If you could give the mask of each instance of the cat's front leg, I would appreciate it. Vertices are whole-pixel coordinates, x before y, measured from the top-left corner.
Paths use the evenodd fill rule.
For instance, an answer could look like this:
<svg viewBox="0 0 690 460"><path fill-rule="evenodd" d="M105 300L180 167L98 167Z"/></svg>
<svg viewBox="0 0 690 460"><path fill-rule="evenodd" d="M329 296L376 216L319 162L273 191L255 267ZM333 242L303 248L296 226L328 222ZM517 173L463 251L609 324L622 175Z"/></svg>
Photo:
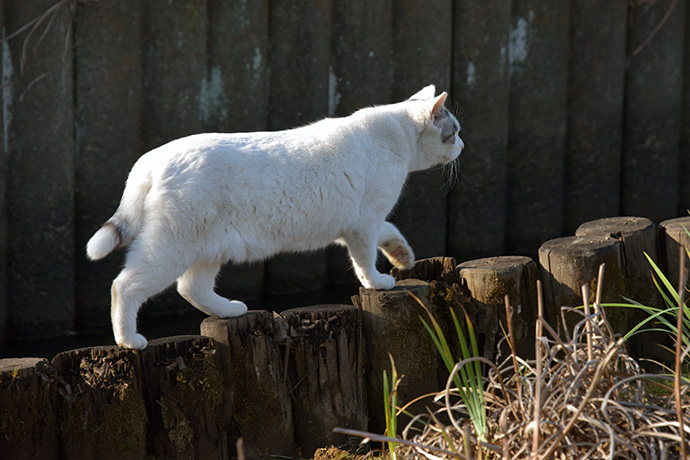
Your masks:
<svg viewBox="0 0 690 460"><path fill-rule="evenodd" d="M375 231L369 232L364 232L358 231L344 236L344 238L350 254L355 272L362 285L368 289L378 289L385 290L392 289L395 285L395 280L392 276L380 273L375 267L377 248L378 235Z"/></svg>
<svg viewBox="0 0 690 460"><path fill-rule="evenodd" d="M412 249L398 229L394 225L389 222L384 222L379 231L378 240L378 246L392 265L399 269L409 269L413 267L415 262L415 257Z"/></svg>

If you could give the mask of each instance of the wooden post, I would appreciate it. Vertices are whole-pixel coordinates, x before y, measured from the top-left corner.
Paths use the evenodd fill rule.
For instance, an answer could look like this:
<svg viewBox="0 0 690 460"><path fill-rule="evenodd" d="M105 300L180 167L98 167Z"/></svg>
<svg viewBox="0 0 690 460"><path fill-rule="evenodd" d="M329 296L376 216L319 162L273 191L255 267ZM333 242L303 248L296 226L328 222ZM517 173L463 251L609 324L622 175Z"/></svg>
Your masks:
<svg viewBox="0 0 690 460"><path fill-rule="evenodd" d="M72 18L69 7L65 3L32 34L24 33L4 44L3 81L5 144L8 148L7 205L7 257L8 303L11 307L10 326L18 338L35 338L67 334L74 329L74 255L75 251L74 218L74 203L75 153L73 107L73 65ZM9 0L2 2L7 34L13 33L55 5L54 0Z"/></svg>
<svg viewBox="0 0 690 460"><path fill-rule="evenodd" d="M55 403L56 391L56 382L54 370L44 358L28 358L14 359L0 359L0 422L0 450L3 458L18 460L57 460L59 456Z"/></svg>
<svg viewBox="0 0 690 460"><path fill-rule="evenodd" d="M596 236L617 238L621 242L621 246L624 256L625 270L627 281L626 296L647 305L658 306L660 298L650 276L651 267L643 253L647 253L658 265L659 261L657 246L657 226L647 218L637 217L613 217L600 219L585 223L579 226L575 233L577 237Z"/></svg>
<svg viewBox="0 0 690 460"><path fill-rule="evenodd" d="M515 351L520 358L528 359L534 356L535 322L537 315L537 300L536 295L537 265L532 259L522 256L503 256L467 261L458 265L459 275L466 283L477 306L477 329L485 331L485 349L490 349L494 353L498 351L497 344L503 336L502 331L508 331L506 320L504 296L508 294L513 310L513 327L515 334ZM500 351L501 357L509 356L510 350L505 341ZM499 324L499 320L504 325L502 330ZM492 336L488 331L495 331Z"/></svg>
<svg viewBox="0 0 690 460"><path fill-rule="evenodd" d="M675 289L678 289L680 262L680 248L682 247L690 249L690 236L686 231L690 231L690 216L662 221L659 226L662 231L661 236L661 244L664 263L662 266L665 274L668 278ZM686 267L690 267L686 252Z"/></svg>
<svg viewBox="0 0 690 460"><path fill-rule="evenodd" d="M564 170L566 151L567 93L569 77L568 69L569 55L568 51L570 2L545 2L538 0L513 0L512 5L513 18L508 53L510 78L509 123L506 176L507 180L507 247L512 252L534 256L538 245L546 239L560 236L563 226Z"/></svg>
<svg viewBox="0 0 690 460"><path fill-rule="evenodd" d="M657 248L657 229L655 224L648 219L639 217L613 217L600 219L582 224L576 231L576 235L581 237L594 236L617 238L620 242L623 255L625 277L626 281L625 296L646 305L653 306L661 306L662 301L651 277L652 268L644 255L646 252L658 265L659 259ZM647 332L631 338L629 348L636 356L658 360L668 359L668 355L659 345L666 342L665 334L657 332ZM631 326L638 324L648 316L644 311L637 309L630 309Z"/></svg>
<svg viewBox="0 0 690 460"><path fill-rule="evenodd" d="M623 128L626 39L628 11L623 0L601 2L597 0L577 0L571 2L570 27L570 47L562 49L564 54L570 52L569 61L568 107L567 114L568 131L565 176L564 227L569 235L583 222L605 216L617 215L619 211L620 195L621 158L623 137Z"/></svg>
<svg viewBox="0 0 690 460"><path fill-rule="evenodd" d="M288 383L292 391L295 438L302 456L311 457L317 448L329 445L341 445L347 442L347 436L332 433L334 426L360 430L367 430L367 405L364 375L364 347L361 326L361 317L359 309L352 305L319 305L288 310L280 314L285 321L288 333L286 354Z"/></svg>
<svg viewBox="0 0 690 460"><path fill-rule="evenodd" d="M388 291L382 291L361 288L359 298L355 301L361 305L363 326L368 360L368 367L366 372L368 405L370 417L369 430L382 433L385 427L383 391L383 370L391 376L391 367L390 354L394 360L399 375L404 375L399 390L399 402L404 404L419 396L438 391L439 387L437 377L437 351L427 332L420 321L420 316L428 321L428 317L421 303L428 308L431 306L429 284L419 280L404 280L398 282L394 288Z"/></svg>
<svg viewBox="0 0 690 460"><path fill-rule="evenodd" d="M57 407L60 438L60 459L87 459L85 458L143 460L147 458L146 443L147 430L145 405L138 383L138 356L136 352L112 346L80 349L60 353L51 361L57 373L58 387Z"/></svg>
<svg viewBox="0 0 690 460"><path fill-rule="evenodd" d="M281 327L282 321L274 321L273 314L266 311L252 311L240 317L228 319L207 318L202 322L201 333L223 344L221 356L224 371L228 377L225 389L226 407L225 416L228 427L229 442L232 447L238 437L243 437L246 458L262 458L269 455L292 456L294 452L292 404L286 382L285 366L281 348L276 343L276 339L287 338L287 332Z"/></svg>
<svg viewBox="0 0 690 460"><path fill-rule="evenodd" d="M462 129L460 135L466 146L461 155L457 183L448 193L448 253L464 260L504 253L506 226L506 158L509 117L509 94L510 84L508 52L511 26L512 2L485 2L473 0L456 0L453 4L454 26L452 31L453 47L453 103L458 104L468 116L466 120L460 118Z"/></svg>
<svg viewBox="0 0 690 460"><path fill-rule="evenodd" d="M667 0L656 2L643 2L629 9L628 48L626 68L624 132L625 132L621 190L621 208L623 214L645 216L656 222L676 216L678 203L680 161L679 148L683 79L682 71L683 65L684 30L686 2L678 1L670 15L666 16L669 8L674 2ZM663 27L657 26L663 22Z"/></svg>
<svg viewBox="0 0 690 460"><path fill-rule="evenodd" d="M145 396L148 419L148 437L149 453L159 458L172 459L205 458L228 459L227 435L223 421L223 409L225 385L214 341L206 337L194 336L179 336L152 340L146 349L140 352L142 390Z"/></svg>
<svg viewBox="0 0 690 460"><path fill-rule="evenodd" d="M122 268L123 250L95 264L87 259L83 250L89 238L117 209L128 173L135 162L143 152L140 137L142 93L141 50L141 3L137 0L124 0L115 2L86 3L78 2L75 21L75 90L76 170L75 218L76 264L75 295L77 308L76 321L78 330L110 327L110 288L112 281Z"/></svg>
<svg viewBox="0 0 690 460"><path fill-rule="evenodd" d="M541 276L544 287L545 317L551 326L562 333L561 306L576 307L582 305L581 288L583 284L589 284L590 304L594 300L598 272L600 264L605 263L605 274L602 290L602 302L620 302L625 294L625 282L621 244L616 238L594 236L584 236L580 237L565 237L548 241L539 248L539 259ZM616 333L627 333L631 328L630 313L623 308L606 309L606 315ZM570 314L566 316L568 333L577 321L581 319L580 315Z"/></svg>

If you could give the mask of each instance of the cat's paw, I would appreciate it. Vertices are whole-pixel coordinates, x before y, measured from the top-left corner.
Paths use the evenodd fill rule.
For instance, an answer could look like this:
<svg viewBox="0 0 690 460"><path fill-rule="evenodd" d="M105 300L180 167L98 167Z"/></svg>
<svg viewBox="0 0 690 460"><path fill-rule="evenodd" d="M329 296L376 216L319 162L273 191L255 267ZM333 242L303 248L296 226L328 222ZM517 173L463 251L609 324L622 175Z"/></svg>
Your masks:
<svg viewBox="0 0 690 460"><path fill-rule="evenodd" d="M392 289L395 285L395 280L392 276L385 274L378 274L377 279L365 281L363 284L365 288L370 289L384 290L388 290Z"/></svg>
<svg viewBox="0 0 690 460"><path fill-rule="evenodd" d="M116 337L116 341L118 345L123 348L142 350L146 348L148 343L146 338L140 334L136 333L130 336L126 336Z"/></svg>
<svg viewBox="0 0 690 460"><path fill-rule="evenodd" d="M394 238L381 244L381 248L387 258L393 266L399 269L409 269L414 266L415 258L414 254L410 246L404 241L398 238Z"/></svg>
<svg viewBox="0 0 690 460"><path fill-rule="evenodd" d="M217 312L220 318L230 318L240 316L246 313L248 310L247 306L243 302L237 301L229 301L224 307Z"/></svg>

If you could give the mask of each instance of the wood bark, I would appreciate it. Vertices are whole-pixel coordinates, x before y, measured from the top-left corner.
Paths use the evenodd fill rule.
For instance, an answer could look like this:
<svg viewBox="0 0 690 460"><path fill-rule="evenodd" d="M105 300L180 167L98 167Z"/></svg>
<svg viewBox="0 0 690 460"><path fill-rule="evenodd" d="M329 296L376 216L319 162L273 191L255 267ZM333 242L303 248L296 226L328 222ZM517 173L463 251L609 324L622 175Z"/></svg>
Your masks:
<svg viewBox="0 0 690 460"><path fill-rule="evenodd" d="M56 388L55 372L46 359L40 358L11 358L0 360L0 451L3 458L21 460L58 460L58 442L55 404Z"/></svg>
<svg viewBox="0 0 690 460"><path fill-rule="evenodd" d="M624 270L626 283L625 296L633 300L649 306L662 306L662 300L653 282L651 274L652 268L645 256L646 252L658 265L659 257L657 246L657 226L648 219L640 217L613 217L600 219L582 224L576 231L576 236L609 236L620 241L623 254ZM660 361L664 361L669 359L668 353L659 345L667 344L666 334L659 332L650 331L639 334L631 338L628 343L628 348L637 357L642 357ZM640 324L648 315L642 310L632 308L629 312L631 325Z"/></svg>
<svg viewBox="0 0 690 460"><path fill-rule="evenodd" d="M220 355L224 371L228 377L224 392L226 408L225 417L228 427L229 444L231 448L239 437L243 438L245 454L248 458L263 458L270 455L290 456L294 455L294 432L292 403L286 383L286 370L284 362L284 346L276 343L287 339L287 333L281 321L274 321L274 315L266 311L252 311L240 317L228 319L206 318L201 325L201 333L223 344Z"/></svg>
<svg viewBox="0 0 690 460"><path fill-rule="evenodd" d="M659 226L662 231L661 234L662 260L664 261L662 266L665 274L673 285L674 289L678 288L679 281L680 261L680 252L681 248L690 249L690 236L687 231L690 231L690 216L662 221ZM686 267L690 268L690 264L687 255L686 251L683 257L685 257Z"/></svg>
<svg viewBox="0 0 690 460"><path fill-rule="evenodd" d="M504 357L511 352L505 340L499 350L497 346L508 330L504 296L508 294L513 311L512 318L514 332L515 350L518 356L527 359L534 356L535 324L537 314L536 283L538 270L536 264L531 258L522 256L503 256L471 260L458 265L459 275L465 282L479 310L477 328L485 332L485 346ZM501 329L499 322L503 325Z"/></svg>
<svg viewBox="0 0 690 460"><path fill-rule="evenodd" d="M228 459L227 435L223 421L223 408L225 385L214 341L208 337L192 336L178 336L152 340L146 349L140 352L141 374L148 418L148 434L149 454L161 459L178 459L201 458Z"/></svg>
<svg viewBox="0 0 690 460"><path fill-rule="evenodd" d="M367 384L367 395L370 417L369 430L382 433L385 428L383 389L383 371L386 370L389 380L391 375L391 356L394 361L398 374L405 376L398 389L399 404L404 404L419 396L438 391L439 387L437 376L437 352L431 339L421 323L420 318L429 319L424 309L431 306L429 284L423 281L410 279L399 281L393 289L386 291L361 288L358 302L361 306L363 327L368 360L366 374Z"/></svg>
<svg viewBox="0 0 690 460"><path fill-rule="evenodd" d="M367 405L364 372L364 350L360 310L352 305L319 305L292 309L281 313L287 327L287 345L286 358L288 385L291 390L296 442L303 456L310 457L317 448L329 445L341 445L348 442L347 436L333 434L333 428L340 427L361 430L367 430Z"/></svg>
<svg viewBox="0 0 690 460"><path fill-rule="evenodd" d="M80 349L59 353L52 361L58 380L57 414L59 426L60 458L64 460L93 458L108 459L142 460L147 458L146 441L147 432L145 404L137 378L139 373L138 357L136 352L111 346Z"/></svg>
<svg viewBox="0 0 690 460"><path fill-rule="evenodd" d="M561 307L575 307L583 305L581 286L586 283L589 287L589 304L593 303L596 294L598 270L601 264L605 263L605 275L602 288L602 303L620 302L625 294L625 282L621 244L616 238L593 236L565 237L548 241L539 248L540 272L544 287L545 316L550 325L561 333L570 333L573 326L583 317L575 313L564 314L566 330L561 319ZM606 315L615 332L626 333L631 329L630 312L625 309L612 308L606 310Z"/></svg>

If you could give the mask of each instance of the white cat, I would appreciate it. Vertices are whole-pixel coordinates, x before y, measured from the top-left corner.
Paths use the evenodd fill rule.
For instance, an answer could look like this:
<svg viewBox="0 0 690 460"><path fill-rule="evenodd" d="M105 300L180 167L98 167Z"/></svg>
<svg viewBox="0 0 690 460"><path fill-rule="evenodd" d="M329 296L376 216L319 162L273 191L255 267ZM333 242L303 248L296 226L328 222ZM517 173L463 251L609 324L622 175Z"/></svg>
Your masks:
<svg viewBox="0 0 690 460"><path fill-rule="evenodd" d="M458 135L460 124L444 107L446 92L436 97L433 84L403 102L359 110L349 117L328 119L287 131L226 134L198 134L173 141L143 155L131 169L118 210L89 240L86 250L89 259L99 260L118 248L129 246L125 267L112 283L111 316L116 343L125 348L144 349L148 341L135 330L138 309L149 298L177 281L177 291L190 303L207 314L223 318L238 316L248 311L244 303L219 297L214 291L215 278L223 263L260 261L279 253L316 250L335 242L347 246L357 276L365 288L390 289L396 284L391 276L379 273L375 266L378 246L394 266L408 268L414 264L414 253L397 228L385 220L398 199L409 172L456 160L464 146Z"/></svg>

